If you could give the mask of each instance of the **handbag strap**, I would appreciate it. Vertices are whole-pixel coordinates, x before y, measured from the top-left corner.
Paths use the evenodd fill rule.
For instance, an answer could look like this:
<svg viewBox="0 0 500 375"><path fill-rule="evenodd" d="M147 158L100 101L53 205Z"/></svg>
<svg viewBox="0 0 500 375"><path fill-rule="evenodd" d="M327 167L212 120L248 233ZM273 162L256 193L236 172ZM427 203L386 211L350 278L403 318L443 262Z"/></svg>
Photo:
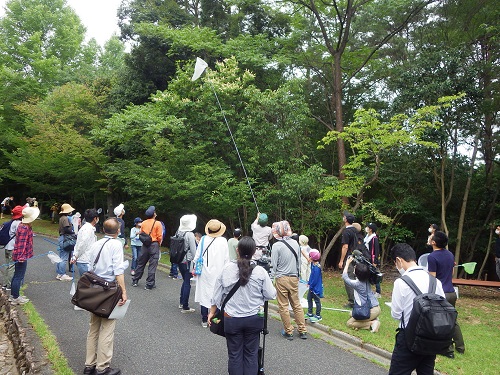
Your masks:
<svg viewBox="0 0 500 375"><path fill-rule="evenodd" d="M92 269L94 270L97 263L100 257L100 255L103 249L105 244L110 240L112 239L110 238L108 238L103 244L93 264L93 265Z"/></svg>
<svg viewBox="0 0 500 375"><path fill-rule="evenodd" d="M296 260L297 270L297 275L299 275L299 271L300 269L298 261L298 257L296 253L290 245L284 240L280 240L279 242L281 242L285 244L290 250L294 256Z"/></svg>

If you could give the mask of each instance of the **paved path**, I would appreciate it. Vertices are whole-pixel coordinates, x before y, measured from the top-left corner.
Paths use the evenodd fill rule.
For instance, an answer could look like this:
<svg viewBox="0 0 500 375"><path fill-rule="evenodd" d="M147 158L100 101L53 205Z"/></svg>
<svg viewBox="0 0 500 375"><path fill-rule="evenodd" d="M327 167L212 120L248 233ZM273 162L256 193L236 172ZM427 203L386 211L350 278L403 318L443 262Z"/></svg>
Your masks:
<svg viewBox="0 0 500 375"><path fill-rule="evenodd" d="M200 324L199 305L193 302L194 286L191 295L191 306L197 310L192 314L182 314L178 308L181 281L169 279L166 273L158 271L157 276L157 288L151 291L143 290L144 280L140 280L138 289L131 287L130 277L126 277L127 290L131 305L125 318L117 322L115 333L115 345L112 366L120 368L123 375L168 375L173 374L214 375L227 374L227 351L224 339L213 334ZM55 268L47 258L38 258L29 262L25 281L28 285L25 292L57 338L61 348L74 372L80 375L84 366L86 334L88 329L89 314L85 311L75 311L70 301L71 282L55 280ZM275 375L330 374L354 375L365 374L376 375L387 374L386 369L318 339L299 340L298 335L292 342L280 337L281 322L270 318L269 323L270 334L266 336L265 367L266 373ZM46 241L39 235L34 238L35 253L40 254L55 250L55 246Z"/></svg>

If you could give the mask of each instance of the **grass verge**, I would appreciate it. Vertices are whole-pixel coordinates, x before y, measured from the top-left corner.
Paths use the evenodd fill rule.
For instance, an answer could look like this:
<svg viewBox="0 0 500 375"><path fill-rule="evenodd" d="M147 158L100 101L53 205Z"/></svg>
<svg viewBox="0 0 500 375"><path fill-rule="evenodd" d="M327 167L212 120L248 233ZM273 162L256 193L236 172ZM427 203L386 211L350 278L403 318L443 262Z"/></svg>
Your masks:
<svg viewBox="0 0 500 375"><path fill-rule="evenodd" d="M53 335L43 319L38 313L32 303L29 303L22 306L28 318L28 321L32 326L34 330L39 337L50 361L55 374L62 375L76 375L69 366L67 360L59 348L59 345L54 335Z"/></svg>

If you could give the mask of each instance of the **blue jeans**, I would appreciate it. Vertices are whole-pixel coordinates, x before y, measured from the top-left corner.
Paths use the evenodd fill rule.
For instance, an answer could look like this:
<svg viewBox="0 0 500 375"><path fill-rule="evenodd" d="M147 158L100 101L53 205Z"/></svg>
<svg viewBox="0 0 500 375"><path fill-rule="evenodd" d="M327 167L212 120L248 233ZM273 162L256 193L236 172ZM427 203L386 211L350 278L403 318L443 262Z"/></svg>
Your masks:
<svg viewBox="0 0 500 375"><path fill-rule="evenodd" d="M18 298L20 293L20 288L23 283L27 267L27 261L23 261L25 262L19 262L15 263L15 269L13 277L11 283L11 294L13 298Z"/></svg>
<svg viewBox="0 0 500 375"><path fill-rule="evenodd" d="M208 316L209 308L202 305L200 305L201 316L202 318L202 322L207 322L208 320Z"/></svg>
<svg viewBox="0 0 500 375"><path fill-rule="evenodd" d="M61 235L59 238L59 246L58 251L59 249L59 255L61 259L61 262L57 263L56 266L56 272L58 275L62 275L66 273L66 265L70 259L70 255L71 251L67 251L63 250L63 240L64 236Z"/></svg>
<svg viewBox="0 0 500 375"><path fill-rule="evenodd" d="M316 307L316 314L317 316L321 316L321 302L320 297L309 289L308 292L307 296L308 306L308 314L312 314L313 312L313 300L314 300Z"/></svg>
<svg viewBox="0 0 500 375"><path fill-rule="evenodd" d="M179 263L179 270L183 278L183 282L181 286L180 295L180 303L185 311L189 309L189 301L191 286L190 282L191 276L190 271L189 273L190 267L190 262L185 263Z"/></svg>
<svg viewBox="0 0 500 375"><path fill-rule="evenodd" d="M228 351L228 369L229 375L255 375L258 371L258 353L260 334L264 324L264 318L257 315L238 318L224 318L224 328L226 335L226 340Z"/></svg>
<svg viewBox="0 0 500 375"><path fill-rule="evenodd" d="M171 263L171 267L169 276L173 277L177 277L178 275L178 264L174 264L176 263L172 264Z"/></svg>
<svg viewBox="0 0 500 375"><path fill-rule="evenodd" d="M140 256L141 246L132 245L132 261L131 270L135 270L137 267L138 257Z"/></svg>
<svg viewBox="0 0 500 375"><path fill-rule="evenodd" d="M87 263L76 262L76 265L78 269L80 277L86 272L90 269L90 265Z"/></svg>

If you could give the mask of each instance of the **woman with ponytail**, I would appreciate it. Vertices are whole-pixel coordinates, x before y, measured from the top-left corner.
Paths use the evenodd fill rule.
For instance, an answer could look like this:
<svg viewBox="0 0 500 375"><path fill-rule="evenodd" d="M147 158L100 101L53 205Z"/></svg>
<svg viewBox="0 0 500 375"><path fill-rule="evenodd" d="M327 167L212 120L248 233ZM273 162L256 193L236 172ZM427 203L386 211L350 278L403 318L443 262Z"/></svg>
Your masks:
<svg viewBox="0 0 500 375"><path fill-rule="evenodd" d="M264 325L264 317L259 315L259 310L266 300L276 299L276 291L267 272L263 267L256 265L252 258L256 250L255 242L252 237L245 236L240 239L237 248L238 260L227 263L216 281L212 300L212 304L208 318L209 324L213 323L212 318L234 285L240 280L240 287L226 304L224 310L224 327L226 336L228 352L228 375L253 375L258 373L258 353L260 333Z"/></svg>

